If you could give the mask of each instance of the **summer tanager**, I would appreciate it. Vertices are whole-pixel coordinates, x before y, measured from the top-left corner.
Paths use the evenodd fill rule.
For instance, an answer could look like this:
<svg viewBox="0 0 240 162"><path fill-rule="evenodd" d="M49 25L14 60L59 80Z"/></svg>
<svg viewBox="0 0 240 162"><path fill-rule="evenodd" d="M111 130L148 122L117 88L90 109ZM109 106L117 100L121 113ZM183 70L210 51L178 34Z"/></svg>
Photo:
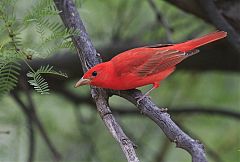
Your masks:
<svg viewBox="0 0 240 162"><path fill-rule="evenodd" d="M118 90L125 90L132 89L150 84L153 84L153 86L141 99L144 97L160 85L160 81L164 79L174 71L176 65L185 59L199 52L196 48L209 43L220 39L226 37L227 33L223 31L217 31L201 37L181 43L177 44L161 44L136 48L123 52L112 58L110 61L98 64L87 71L80 80L76 83L75 87L87 84L103 88Z"/></svg>

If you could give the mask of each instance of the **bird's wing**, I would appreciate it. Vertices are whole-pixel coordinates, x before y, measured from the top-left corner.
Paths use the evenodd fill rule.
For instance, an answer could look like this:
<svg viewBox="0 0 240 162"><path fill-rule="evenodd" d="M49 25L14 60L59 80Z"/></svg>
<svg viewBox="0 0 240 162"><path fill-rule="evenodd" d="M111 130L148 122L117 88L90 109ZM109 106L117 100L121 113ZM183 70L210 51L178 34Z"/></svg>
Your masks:
<svg viewBox="0 0 240 162"><path fill-rule="evenodd" d="M152 48L151 47L149 51L149 48L141 47L142 48L137 48L129 50L119 54L113 58L112 57L111 61L114 67L116 75L120 76L124 76L130 73L135 73L139 66L140 66L154 54L156 50Z"/></svg>
<svg viewBox="0 0 240 162"><path fill-rule="evenodd" d="M141 65L136 69L137 74L142 77L148 76L151 75L156 74L163 71L173 67L180 62L190 56L199 52L200 51L196 49L186 52L184 52L172 49L168 49L164 48L166 49L158 49L154 55L153 55Z"/></svg>
<svg viewBox="0 0 240 162"><path fill-rule="evenodd" d="M177 50L171 49L167 49L164 47L161 49L153 47L145 47L137 48L130 50L124 52L114 57L111 61L113 64L115 71L116 75L120 76L124 76L131 73L137 74L139 76L147 76L152 75L165 70L171 67L173 67L178 63L189 56L194 54L198 52L198 50L194 50L187 52L182 52Z"/></svg>

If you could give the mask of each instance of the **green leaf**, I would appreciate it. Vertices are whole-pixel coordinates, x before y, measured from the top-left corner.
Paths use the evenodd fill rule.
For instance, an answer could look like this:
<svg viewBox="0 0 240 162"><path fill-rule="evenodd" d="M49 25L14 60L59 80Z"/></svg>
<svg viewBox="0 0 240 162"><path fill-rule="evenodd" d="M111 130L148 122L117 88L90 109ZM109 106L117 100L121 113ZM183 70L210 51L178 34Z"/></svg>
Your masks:
<svg viewBox="0 0 240 162"><path fill-rule="evenodd" d="M20 64L12 60L3 59L3 57L1 57L0 62L0 97L8 93L9 93L10 90L15 89L13 88L17 85L18 79L20 68Z"/></svg>
<svg viewBox="0 0 240 162"><path fill-rule="evenodd" d="M49 88L48 84L42 76L42 75L47 74L58 75L56 76L66 77L67 79L67 74L65 73L60 72L62 71L56 72L58 71L53 70L53 66L46 65L48 66L41 66L37 71L33 72L31 72L27 73L27 77L32 78L28 81L29 83L29 84L33 86L36 91L42 94L49 94Z"/></svg>

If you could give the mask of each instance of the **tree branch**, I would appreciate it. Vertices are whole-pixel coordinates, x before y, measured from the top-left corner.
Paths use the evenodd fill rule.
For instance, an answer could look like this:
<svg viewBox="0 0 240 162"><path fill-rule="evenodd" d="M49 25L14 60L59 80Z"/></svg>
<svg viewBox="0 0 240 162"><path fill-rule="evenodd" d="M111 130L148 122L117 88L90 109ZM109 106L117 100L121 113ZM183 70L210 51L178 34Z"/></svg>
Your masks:
<svg viewBox="0 0 240 162"><path fill-rule="evenodd" d="M202 12L197 3L195 0L163 0L165 1L172 4L173 5L177 7L186 12L188 12L198 17L200 17L200 18L205 20L206 22L211 23L211 22L207 16L204 12Z"/></svg>
<svg viewBox="0 0 240 162"><path fill-rule="evenodd" d="M197 140L192 139L192 138L182 131L171 119L169 114L167 113L165 108L158 108L150 99L146 97L137 104L137 99L142 97L144 95L138 90L129 90L127 91L110 91L110 93L121 96L137 106L141 113L145 115L155 122L163 131L170 141L175 142L177 147L181 148L185 150L191 154L193 162L207 162L207 161L203 145Z"/></svg>
<svg viewBox="0 0 240 162"><path fill-rule="evenodd" d="M27 162L32 162L34 160L35 148L35 138L33 126L32 122L32 117L29 112L29 108L23 103L17 94L13 93L12 94L13 99L17 102L24 113L27 119L27 127L29 131L28 134L29 132L29 140L28 157Z"/></svg>
<svg viewBox="0 0 240 162"><path fill-rule="evenodd" d="M39 130L41 135L46 143L52 154L55 161L59 161L61 159L61 155L56 149L53 145L48 136L45 130L36 113L35 108L35 107L32 107L30 108L26 105L24 103L20 98L16 92L11 92L11 95L16 102L17 104L18 102L19 106L27 117L30 118L31 118L31 122L35 122L34 123L37 127ZM31 105L33 106L33 104L29 104ZM31 100L30 102L32 102Z"/></svg>
<svg viewBox="0 0 240 162"><path fill-rule="evenodd" d="M34 127L31 116L30 116L26 114L25 113L27 120L27 124L28 132L29 140L28 157L27 162L32 162L34 161L35 153L35 149L36 143L35 134Z"/></svg>
<svg viewBox="0 0 240 162"><path fill-rule="evenodd" d="M89 120L84 119L84 116L79 112L77 111L79 110L78 107L75 107L74 109L74 113L76 121L76 123L78 127L79 133L81 133L81 134L85 140L83 141L89 146L88 149L89 149L88 153L85 153L85 157L87 158L83 159L83 161L94 161L101 162L101 159L99 157L98 152L96 148L96 144L94 140L95 138L95 134L93 134L90 130L90 129L94 131L94 130L89 127L89 124L94 124L92 123L96 120L93 121L93 119L87 119Z"/></svg>
<svg viewBox="0 0 240 162"><path fill-rule="evenodd" d="M197 0L200 5L201 6L203 10L209 18L210 20L215 26L221 30L222 30L226 31L229 35L227 38L232 45L232 46L236 48L239 53L240 53L240 34L235 31L233 27L229 24L221 14L219 10L217 8L213 1L214 0Z"/></svg>
<svg viewBox="0 0 240 162"><path fill-rule="evenodd" d="M81 61L82 66L84 73L89 68L99 63L100 63L99 54L97 53L90 40L79 14L72 0L54 0L55 4L60 12L61 11L60 15L64 24L67 28L76 30L80 32L80 36L73 36L72 39L77 50L78 55ZM108 96L105 90L98 88L92 87L91 92L92 96L95 101L98 111L102 119L109 130L113 136L119 143L126 157L129 162L137 162L139 161L134 149L133 144L125 134L119 125L116 121L111 112L108 105Z"/></svg>
<svg viewBox="0 0 240 162"><path fill-rule="evenodd" d="M166 32L168 42L171 43L173 43L172 34L173 30L170 26L167 20L163 15L159 9L158 9L156 4L154 0L148 0L148 2L150 6L154 12L156 16L157 21L162 25Z"/></svg>

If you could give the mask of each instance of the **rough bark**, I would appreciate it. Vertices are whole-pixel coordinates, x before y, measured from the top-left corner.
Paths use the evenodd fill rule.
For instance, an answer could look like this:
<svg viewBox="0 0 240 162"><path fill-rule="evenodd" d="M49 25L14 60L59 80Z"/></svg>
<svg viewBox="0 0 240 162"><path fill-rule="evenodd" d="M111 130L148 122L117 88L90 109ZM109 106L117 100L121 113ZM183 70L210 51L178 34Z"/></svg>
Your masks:
<svg viewBox="0 0 240 162"><path fill-rule="evenodd" d="M79 36L73 36L72 39L76 48L84 73L89 68L101 62L99 55L96 51L87 33L79 14L72 0L54 0L55 4L60 12L61 19L67 28L76 30L80 32ZM92 87L91 89L91 93L97 107L97 109L101 117L109 131L116 140L120 145L126 157L129 162L137 162L139 161L134 149L134 145L130 140L125 134L117 122L112 114L108 104L108 95L104 89Z"/></svg>

